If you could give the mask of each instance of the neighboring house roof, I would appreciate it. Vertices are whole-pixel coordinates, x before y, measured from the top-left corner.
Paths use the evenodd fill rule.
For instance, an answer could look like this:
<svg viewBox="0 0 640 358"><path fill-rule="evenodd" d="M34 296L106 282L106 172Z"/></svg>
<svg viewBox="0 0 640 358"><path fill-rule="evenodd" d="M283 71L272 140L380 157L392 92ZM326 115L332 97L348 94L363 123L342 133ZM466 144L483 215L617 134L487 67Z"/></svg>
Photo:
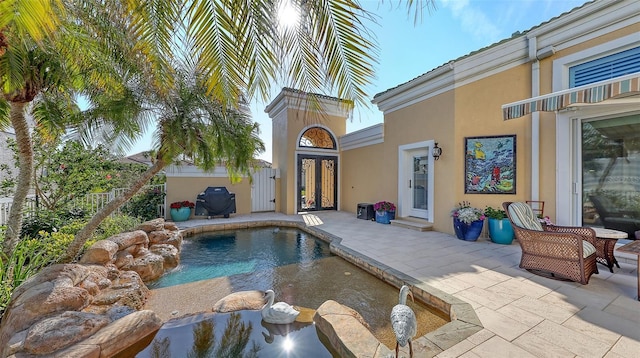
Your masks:
<svg viewBox="0 0 640 358"><path fill-rule="evenodd" d="M499 41L492 44L469 53L447 62L429 71L410 80L388 89L375 95L374 96L374 104L376 99L376 98L407 84L412 82L417 81L423 77L428 75L441 68L444 68L451 65L452 63L488 50L501 44L519 37L523 37L531 31L554 21L557 19L595 2L597 0L592 0L561 14L531 28L522 32L518 31L514 32L511 37Z"/></svg>

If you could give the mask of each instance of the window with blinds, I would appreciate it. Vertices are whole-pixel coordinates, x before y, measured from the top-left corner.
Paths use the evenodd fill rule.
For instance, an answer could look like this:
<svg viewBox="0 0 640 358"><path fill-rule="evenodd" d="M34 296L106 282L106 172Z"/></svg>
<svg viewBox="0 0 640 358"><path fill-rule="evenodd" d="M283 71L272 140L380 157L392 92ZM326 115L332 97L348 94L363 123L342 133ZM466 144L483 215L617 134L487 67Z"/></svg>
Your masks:
<svg viewBox="0 0 640 358"><path fill-rule="evenodd" d="M580 86L629 74L633 73L640 72L640 47L637 47L574 66L569 68L570 84L571 88Z"/></svg>

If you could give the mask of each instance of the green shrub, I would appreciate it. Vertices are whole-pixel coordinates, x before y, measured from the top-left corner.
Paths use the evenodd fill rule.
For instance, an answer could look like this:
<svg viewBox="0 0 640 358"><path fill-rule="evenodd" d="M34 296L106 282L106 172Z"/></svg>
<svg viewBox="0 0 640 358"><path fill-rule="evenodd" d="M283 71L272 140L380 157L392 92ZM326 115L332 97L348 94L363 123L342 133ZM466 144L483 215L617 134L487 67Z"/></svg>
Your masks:
<svg viewBox="0 0 640 358"><path fill-rule="evenodd" d="M63 220L54 212L47 210L40 210L29 215L25 215L23 221L21 231L21 237L25 238L29 237L34 238L39 236L39 232L47 232L49 233L57 231L63 224Z"/></svg>
<svg viewBox="0 0 640 358"><path fill-rule="evenodd" d="M3 314L14 290L23 282L57 259L57 257L49 255L42 240L26 238L19 242L10 257L2 256L4 260L0 260L0 316Z"/></svg>
<svg viewBox="0 0 640 358"><path fill-rule="evenodd" d="M101 240L120 233L130 231L132 230L142 222L140 219L126 215L115 215L104 220L96 231L93 236L93 241Z"/></svg>
<svg viewBox="0 0 640 358"><path fill-rule="evenodd" d="M499 219L497 220L505 219L507 216L505 211L501 209L497 208L498 209L488 206L485 209L484 213L487 218L494 219Z"/></svg>
<svg viewBox="0 0 640 358"><path fill-rule="evenodd" d="M128 215L139 218L144 221L151 220L158 217L158 206L164 204L165 193L157 188L150 188L134 196L123 206L122 211Z"/></svg>

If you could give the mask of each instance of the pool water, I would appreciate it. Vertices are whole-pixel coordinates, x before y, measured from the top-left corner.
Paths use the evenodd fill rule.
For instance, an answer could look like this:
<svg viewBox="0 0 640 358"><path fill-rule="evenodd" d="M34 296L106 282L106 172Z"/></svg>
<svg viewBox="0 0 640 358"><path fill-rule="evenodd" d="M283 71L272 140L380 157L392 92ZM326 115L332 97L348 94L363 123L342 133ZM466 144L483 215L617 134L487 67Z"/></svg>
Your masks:
<svg viewBox="0 0 640 358"><path fill-rule="evenodd" d="M339 357L339 355L329 349L330 345L325 337L318 331L312 322L295 322L289 325L275 325L263 322L259 311L245 311L229 313L203 313L192 317L173 320L164 325L147 347L135 356L139 358L146 357L154 358L161 357L270 357L307 358L311 357L324 358Z"/></svg>
<svg viewBox="0 0 640 358"><path fill-rule="evenodd" d="M201 280L269 270L278 267L292 264L307 265L312 261L321 258L331 256L328 243L318 240L306 233L295 229L270 227L248 230L226 231L200 234L183 241L179 266L159 279L147 284L149 288L161 288Z"/></svg>
<svg viewBox="0 0 640 358"><path fill-rule="evenodd" d="M199 312L210 310L216 301L231 293L240 291L273 289L276 294L276 302L283 301L296 306L314 310L327 300L333 300L356 310L368 325L370 330L377 339L391 349L395 349L395 337L390 322L390 313L393 306L398 303L398 289L339 257L331 254L327 243L297 229L271 227L202 234L184 240L180 266L151 285L153 294L146 308L166 312L178 311L183 315L188 305L178 299L171 299L176 292L189 292L189 305L195 305ZM418 324L417 337L437 329L449 321L443 314L419 302L406 302L416 313ZM297 344L302 347L311 346L322 340L320 332L312 324L303 336L306 340ZM271 357L262 352L271 352L267 346L281 341L276 334L271 344L266 340L257 340L261 353L253 356ZM191 318L192 327L177 319L191 337L195 331L197 323L195 318ZM245 326L252 322L255 331L262 324L259 318L255 321L249 318L250 313L241 313L241 318L249 317L245 322ZM170 320L158 333L150 347L163 339L166 326L175 320ZM181 345L185 347L181 354L171 356L187 356L189 345ZM155 353L145 353L137 357L157 357ZM274 325L283 329L289 329L290 325ZM286 356L303 356L289 351ZM223 327L224 323L216 323L217 327ZM249 345L243 354L253 348ZM259 315L259 311L247 311ZM284 332L283 339L290 336ZM216 333L216 337L221 337L221 333Z"/></svg>

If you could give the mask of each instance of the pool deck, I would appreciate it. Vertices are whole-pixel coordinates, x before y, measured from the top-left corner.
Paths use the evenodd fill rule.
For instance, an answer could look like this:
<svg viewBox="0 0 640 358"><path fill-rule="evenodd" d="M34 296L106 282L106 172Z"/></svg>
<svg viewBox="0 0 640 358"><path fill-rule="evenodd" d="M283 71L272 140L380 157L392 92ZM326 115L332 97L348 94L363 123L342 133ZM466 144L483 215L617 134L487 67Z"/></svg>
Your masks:
<svg viewBox="0 0 640 358"><path fill-rule="evenodd" d="M177 223L181 229L246 222L272 220L301 222L342 239L341 245L360 254L464 301L473 307L484 328L441 353L437 357L493 358L498 357L577 357L637 358L640 353L640 303L637 299L637 279L636 264L620 253L615 253L621 265L611 273L604 265L598 265L599 274L592 276L588 285L548 279L530 273L518 267L521 251L516 241L511 245L497 245L482 237L475 242L462 241L447 233L432 231L421 232L395 226L357 219L354 213L329 211L298 215L286 215L278 213L261 213L249 215L234 215L228 219L198 219ZM408 348L401 350L401 356L408 356Z"/></svg>

